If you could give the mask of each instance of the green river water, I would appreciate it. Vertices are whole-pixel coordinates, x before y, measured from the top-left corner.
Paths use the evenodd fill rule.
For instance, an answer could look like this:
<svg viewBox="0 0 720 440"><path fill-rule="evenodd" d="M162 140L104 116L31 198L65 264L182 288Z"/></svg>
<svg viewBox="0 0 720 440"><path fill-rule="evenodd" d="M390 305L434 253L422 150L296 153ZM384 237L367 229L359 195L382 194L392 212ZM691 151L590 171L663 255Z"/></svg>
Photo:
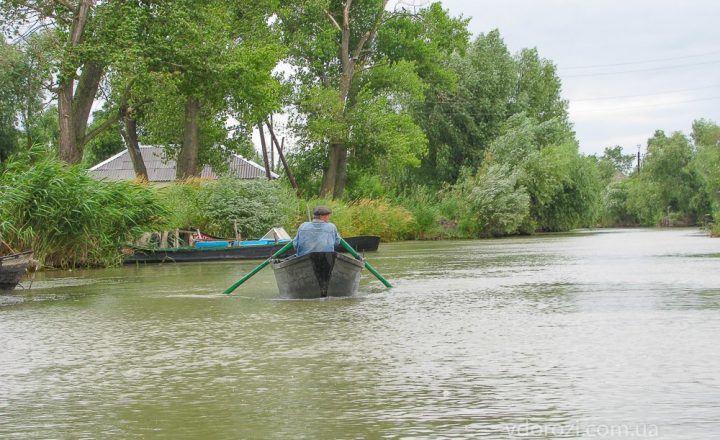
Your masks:
<svg viewBox="0 0 720 440"><path fill-rule="evenodd" d="M395 287L388 291L365 270L358 297L347 300L279 301L271 268L266 268L228 297L222 291L259 262L220 262L131 266L101 270L38 273L30 290L0 295L0 438L326 439L341 438L636 438L703 439L720 438L720 239L713 239L696 230L604 230L495 240L391 243L366 257Z"/></svg>

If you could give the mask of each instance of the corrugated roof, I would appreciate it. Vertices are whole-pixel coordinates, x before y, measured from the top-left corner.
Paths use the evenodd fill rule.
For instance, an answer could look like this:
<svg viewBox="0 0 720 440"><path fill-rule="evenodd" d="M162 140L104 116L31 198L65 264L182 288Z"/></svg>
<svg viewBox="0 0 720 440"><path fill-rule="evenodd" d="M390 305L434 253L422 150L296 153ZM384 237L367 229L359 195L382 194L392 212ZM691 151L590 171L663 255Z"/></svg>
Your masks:
<svg viewBox="0 0 720 440"><path fill-rule="evenodd" d="M163 147L143 146L140 149L148 174L149 182L169 182L175 180L176 170L176 161L172 159L165 159ZM90 174L99 179L118 180L135 180L135 174L131 159L126 149L114 156L90 168ZM248 179L266 177L264 167L233 153L228 160L228 173L236 177ZM200 176L204 178L217 179L218 175L207 165L202 168ZM277 174L271 172L272 178L278 178Z"/></svg>

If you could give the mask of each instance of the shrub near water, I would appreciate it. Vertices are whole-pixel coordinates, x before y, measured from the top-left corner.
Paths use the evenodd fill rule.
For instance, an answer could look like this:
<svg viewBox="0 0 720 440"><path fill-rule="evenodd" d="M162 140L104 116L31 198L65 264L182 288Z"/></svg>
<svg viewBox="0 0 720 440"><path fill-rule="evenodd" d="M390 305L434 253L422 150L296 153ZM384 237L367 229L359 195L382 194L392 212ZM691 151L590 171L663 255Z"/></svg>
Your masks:
<svg viewBox="0 0 720 440"><path fill-rule="evenodd" d="M244 180L228 177L215 181L204 181L198 180L180 183L159 190L164 203L171 212L166 228L197 228L209 234L224 237L233 237L235 223L243 238L258 238L265 234L270 228L279 226L291 230L296 216L297 198L277 182L262 180Z"/></svg>
<svg viewBox="0 0 720 440"><path fill-rule="evenodd" d="M123 244L137 238L146 230L152 230L158 226L166 212L157 203L154 193L146 188L132 183L120 182L99 182L88 175L86 171L76 166L68 166L55 158L53 153L35 147L28 152L11 159L0 178L0 237L16 250L34 249L36 259L46 265L64 268L70 267L118 264L121 260L119 249Z"/></svg>
<svg viewBox="0 0 720 440"><path fill-rule="evenodd" d="M416 228L415 218L410 211L400 206L394 206L387 200L362 199L346 203L339 201L334 201L316 199L302 202L299 209L300 215L299 222L306 221L309 213L316 205L324 205L333 208L331 220L337 227L343 237L362 235L378 235L385 241L400 240L414 238L414 232Z"/></svg>

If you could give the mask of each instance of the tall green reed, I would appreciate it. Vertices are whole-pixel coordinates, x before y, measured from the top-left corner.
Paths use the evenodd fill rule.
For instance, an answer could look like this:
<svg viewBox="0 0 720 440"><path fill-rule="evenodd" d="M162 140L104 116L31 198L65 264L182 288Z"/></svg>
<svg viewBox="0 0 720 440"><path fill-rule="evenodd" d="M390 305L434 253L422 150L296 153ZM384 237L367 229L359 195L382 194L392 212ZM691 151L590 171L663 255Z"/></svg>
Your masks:
<svg viewBox="0 0 720 440"><path fill-rule="evenodd" d="M154 229L161 224L167 213L164 207L157 203L154 192L143 186L129 182L104 182L95 180L83 169L77 166L68 166L57 159L53 153L38 147L10 158L0 178L0 237L17 250L33 249L36 257L43 265L62 268L82 266L103 266L121 263L120 246L140 236L144 231Z"/></svg>

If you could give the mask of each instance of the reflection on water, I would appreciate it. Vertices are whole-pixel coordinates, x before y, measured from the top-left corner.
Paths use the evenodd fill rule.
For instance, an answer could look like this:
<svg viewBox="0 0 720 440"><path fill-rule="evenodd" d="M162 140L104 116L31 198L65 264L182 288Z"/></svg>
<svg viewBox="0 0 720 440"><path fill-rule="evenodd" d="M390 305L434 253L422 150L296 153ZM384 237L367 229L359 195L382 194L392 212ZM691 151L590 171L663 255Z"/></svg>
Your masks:
<svg viewBox="0 0 720 440"><path fill-rule="evenodd" d="M621 436L700 439L712 438L720 427L720 346L720 241L690 230L615 230L497 240L382 244L380 252L367 254L374 266L396 285L390 292L365 273L359 297L345 300L279 301L271 269L261 272L228 297L219 293L258 263L169 264L38 275L32 290L0 297L0 438L357 438L406 437L573 438L614 433Z"/></svg>

